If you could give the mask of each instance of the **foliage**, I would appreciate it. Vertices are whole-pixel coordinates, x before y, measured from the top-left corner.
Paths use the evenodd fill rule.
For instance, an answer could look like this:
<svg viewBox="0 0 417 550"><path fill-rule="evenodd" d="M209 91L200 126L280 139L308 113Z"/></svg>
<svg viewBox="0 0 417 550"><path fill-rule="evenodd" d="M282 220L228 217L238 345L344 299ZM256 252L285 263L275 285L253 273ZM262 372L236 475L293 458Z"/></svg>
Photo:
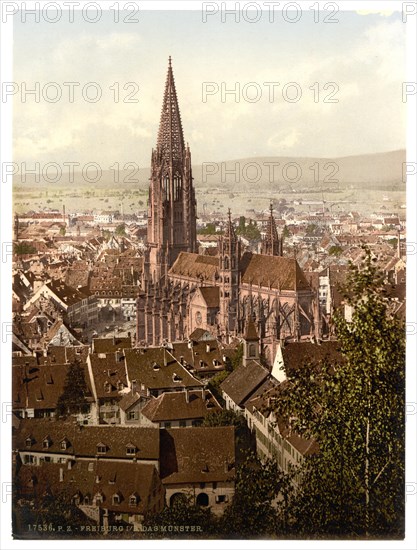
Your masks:
<svg viewBox="0 0 417 550"><path fill-rule="evenodd" d="M126 235L125 226L125 224L121 224L117 226L115 230L115 234L118 236L122 236Z"/></svg>
<svg viewBox="0 0 417 550"><path fill-rule="evenodd" d="M232 359L231 362L233 370L237 368L242 365L243 353L243 344L241 343L238 347L235 354Z"/></svg>
<svg viewBox="0 0 417 550"><path fill-rule="evenodd" d="M213 378L211 378L208 384L208 388L219 402L222 406L224 403L224 401L220 387L221 383L226 379L229 373L225 370L215 375Z"/></svg>
<svg viewBox="0 0 417 550"><path fill-rule="evenodd" d="M88 411L88 405L86 396L88 392L83 369L78 361L70 364L68 369L64 385L63 392L58 399L57 408L57 412L59 416L65 416L68 414L74 414Z"/></svg>
<svg viewBox="0 0 417 550"><path fill-rule="evenodd" d="M284 239L289 237L290 236L290 232L287 226L288 225L285 225L282 232L282 236Z"/></svg>
<svg viewBox="0 0 417 550"><path fill-rule="evenodd" d="M146 536L150 538L188 538L192 539L199 538L208 538L215 529L215 519L211 513L210 509L201 507L193 503L193 498L189 495L181 494L179 498L175 499L170 507L165 507L161 512L154 514L148 514L145 518L144 527L146 531ZM195 526L195 531L175 530L163 531L163 527L170 528L168 527ZM152 526L157 526L158 530L152 531Z"/></svg>
<svg viewBox="0 0 417 550"><path fill-rule="evenodd" d="M334 245L329 248L329 255L334 256L339 256L341 255L343 250L340 246L336 245Z"/></svg>
<svg viewBox="0 0 417 550"><path fill-rule="evenodd" d="M269 537L274 536L285 529L287 505L286 493L290 488L288 476L281 471L274 460L262 460L253 452L248 452L242 464L237 467L235 486L235 492L232 502L225 510L224 514L219 520L218 533L225 538L238 538Z"/></svg>
<svg viewBox="0 0 417 550"><path fill-rule="evenodd" d="M236 231L236 234L243 237L247 238L249 240L258 240L262 237L260 231L257 226L255 222L253 224L251 220L248 224L243 227L239 226Z"/></svg>
<svg viewBox="0 0 417 550"><path fill-rule="evenodd" d="M292 503L292 513L295 531L302 536L364 538L403 537L404 521L404 387L405 336L403 323L391 314L382 292L384 277L375 266L369 250L365 249L364 263L359 268L351 265L343 297L353 307L352 322L347 322L340 314L334 323L344 359L338 366L323 362L319 367L306 364L288 375L288 384L276 406L278 414L292 420L294 428L305 437L313 437L319 445L319 452L305 459L301 471L301 483Z"/></svg>
<svg viewBox="0 0 417 550"><path fill-rule="evenodd" d="M29 243L25 242L16 242L14 245L14 254L19 255L34 254L38 253L37 252L36 248Z"/></svg>
<svg viewBox="0 0 417 550"><path fill-rule="evenodd" d="M241 428L246 426L246 422L243 416L238 414L231 410L223 409L219 411L212 411L204 418L203 426L211 427L224 426L233 426Z"/></svg>
<svg viewBox="0 0 417 550"><path fill-rule="evenodd" d="M306 235L310 235L311 236L316 234L318 230L318 226L315 224L309 224L306 229Z"/></svg>
<svg viewBox="0 0 417 550"><path fill-rule="evenodd" d="M213 223L207 223L207 224L204 228L200 228L197 232L198 234L205 235L216 235L216 234L220 235L221 233L216 231L216 225Z"/></svg>
<svg viewBox="0 0 417 550"><path fill-rule="evenodd" d="M65 226L62 226L59 231L60 235L65 236L66 232L66 230Z"/></svg>

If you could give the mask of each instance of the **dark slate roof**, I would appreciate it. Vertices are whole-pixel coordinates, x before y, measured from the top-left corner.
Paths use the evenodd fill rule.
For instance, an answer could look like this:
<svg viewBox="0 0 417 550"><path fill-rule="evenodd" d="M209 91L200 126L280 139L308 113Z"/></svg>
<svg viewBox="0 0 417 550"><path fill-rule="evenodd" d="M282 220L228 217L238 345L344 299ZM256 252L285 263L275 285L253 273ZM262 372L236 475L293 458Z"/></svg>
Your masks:
<svg viewBox="0 0 417 550"><path fill-rule="evenodd" d="M170 421L192 419L201 419L211 412L221 410L220 406L209 391L193 391L189 391L189 402L187 402L185 390L178 392L166 392L148 402L142 410L142 414L153 422Z"/></svg>
<svg viewBox="0 0 417 550"><path fill-rule="evenodd" d="M239 406L265 381L269 374L269 371L259 363L255 361L249 361L246 366L241 366L230 374L221 384L221 389Z"/></svg>
<svg viewBox="0 0 417 550"><path fill-rule="evenodd" d="M126 455L126 447L132 445L136 447L136 453L135 457L139 460L159 460L159 431L155 428L132 427L103 425L97 426L79 426L73 421L52 420L40 418L41 419L22 419L15 443L16 449L21 451L26 450L33 452L45 452L43 445L44 439L49 436L50 444L48 451L59 454L92 457L97 457L97 445L102 444L106 446L107 452L100 456L113 459L118 458L125 459L134 457ZM61 442L66 438L69 443L67 450L61 450ZM30 448L26 446L26 439L30 436L33 442Z"/></svg>
<svg viewBox="0 0 417 550"><path fill-rule="evenodd" d="M235 474L235 449L234 426L219 427L178 428L170 430L161 430L161 467L160 474L164 484L210 482L232 480Z"/></svg>

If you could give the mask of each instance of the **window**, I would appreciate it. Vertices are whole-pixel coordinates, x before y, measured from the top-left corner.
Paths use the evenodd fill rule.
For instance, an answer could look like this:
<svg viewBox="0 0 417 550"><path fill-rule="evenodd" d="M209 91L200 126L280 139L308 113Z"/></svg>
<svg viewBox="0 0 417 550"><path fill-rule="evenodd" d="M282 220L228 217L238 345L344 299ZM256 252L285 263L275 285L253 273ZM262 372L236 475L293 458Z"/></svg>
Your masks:
<svg viewBox="0 0 417 550"><path fill-rule="evenodd" d="M100 454L106 454L107 450L107 446L104 444L98 444L97 447L97 453Z"/></svg>
<svg viewBox="0 0 417 550"><path fill-rule="evenodd" d="M164 428L166 429L170 429L171 427L171 422L164 422Z"/></svg>
<svg viewBox="0 0 417 550"><path fill-rule="evenodd" d="M113 505L117 505L120 504L121 499L119 494L114 494L112 498Z"/></svg>
<svg viewBox="0 0 417 550"><path fill-rule="evenodd" d="M26 447L31 447L32 445L32 438L30 437L29 436L26 440Z"/></svg>
<svg viewBox="0 0 417 550"><path fill-rule="evenodd" d="M249 347L249 356L252 357L256 357L256 345L254 344L250 344Z"/></svg>
<svg viewBox="0 0 417 550"><path fill-rule="evenodd" d="M95 495L95 502L96 506L98 504L102 504L103 502L103 495L100 493L99 493Z"/></svg>
<svg viewBox="0 0 417 550"><path fill-rule="evenodd" d="M217 495L216 498L216 503L223 503L228 502L228 496L226 495Z"/></svg>
<svg viewBox="0 0 417 550"><path fill-rule="evenodd" d="M132 506L136 506L137 504L137 496L135 495L131 495L129 498L129 505Z"/></svg>
<svg viewBox="0 0 417 550"><path fill-rule="evenodd" d="M129 411L127 415L127 419L130 420L135 420L136 418L136 411Z"/></svg>
<svg viewBox="0 0 417 550"><path fill-rule="evenodd" d="M186 421L182 420L179 422L179 426L182 427L186 427Z"/></svg>
<svg viewBox="0 0 417 550"><path fill-rule="evenodd" d="M45 450L46 449L50 447L50 442L49 438L46 438L43 441L42 446Z"/></svg>
<svg viewBox="0 0 417 550"><path fill-rule="evenodd" d="M136 452L136 446L132 445L127 445L126 448L126 454L132 456L132 455L135 456Z"/></svg>
<svg viewBox="0 0 417 550"><path fill-rule="evenodd" d="M68 447L68 441L64 439L65 440L61 441L61 450L66 450Z"/></svg>

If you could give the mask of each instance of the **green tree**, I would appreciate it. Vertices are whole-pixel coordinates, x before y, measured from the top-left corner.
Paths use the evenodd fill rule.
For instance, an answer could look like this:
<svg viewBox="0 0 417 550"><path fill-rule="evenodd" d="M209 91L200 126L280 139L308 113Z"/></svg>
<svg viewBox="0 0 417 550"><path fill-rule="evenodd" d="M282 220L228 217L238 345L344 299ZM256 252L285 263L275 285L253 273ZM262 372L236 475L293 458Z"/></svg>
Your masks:
<svg viewBox="0 0 417 550"><path fill-rule="evenodd" d="M69 365L64 385L63 392L58 399L57 408L57 412L59 416L63 416L80 413L88 411L88 399L87 401L88 390L85 379L83 368L79 362L74 362Z"/></svg>
<svg viewBox="0 0 417 550"><path fill-rule="evenodd" d="M115 230L115 234L119 236L125 236L126 234L125 228L125 224L121 224L117 226Z"/></svg>
<svg viewBox="0 0 417 550"><path fill-rule="evenodd" d="M360 267L351 265L344 293L345 300L353 309L352 319L349 323L339 314L335 320L336 330L344 360L338 365L323 362L320 366L305 365L288 374L288 385L275 405L279 414L290 420L295 430L303 436L316 439L320 450L304 460L299 473L301 479L298 491L292 503L294 526L297 534L305 536L331 536L355 538L402 537L404 533L404 442L405 337L404 324L390 313L388 302L381 291L384 283L384 276L376 267L369 250L365 249L364 261Z"/></svg>
<svg viewBox="0 0 417 550"><path fill-rule="evenodd" d="M334 245L329 248L329 255L338 256L340 256L341 255L343 250L342 249L341 247L337 245Z"/></svg>
<svg viewBox="0 0 417 550"><path fill-rule="evenodd" d="M60 227L60 232L59 230L60 235L65 236L66 232L66 230L65 226L61 226L63 227Z"/></svg>
<svg viewBox="0 0 417 550"><path fill-rule="evenodd" d="M145 517L144 524L147 538L177 538L182 539L187 538L209 538L211 534L215 532L215 527L216 521L209 508L205 508L194 504L192 496L183 494L179 494L169 507L165 507L161 512L154 514L149 514ZM176 531L175 529L168 531L168 527L174 527L177 526L193 526L198 528L193 531ZM152 531L153 526L157 526L158 530Z"/></svg>
<svg viewBox="0 0 417 550"><path fill-rule="evenodd" d="M18 255L35 254L37 252L36 248L29 243L25 242L18 242L14 244L14 254Z"/></svg>
<svg viewBox="0 0 417 550"><path fill-rule="evenodd" d="M262 460L253 452L248 452L244 461L237 467L235 483L235 492L232 502L226 509L218 524L218 533L225 538L247 538L272 537L279 533L283 533L285 529L287 510L287 492L291 490L288 476L281 471L274 460Z"/></svg>
<svg viewBox="0 0 417 550"><path fill-rule="evenodd" d="M262 237L260 231L257 226L255 222L253 224L251 220L250 223L242 228L242 227L239 226L236 231L236 234L246 238L250 240L258 240Z"/></svg>
<svg viewBox="0 0 417 550"><path fill-rule="evenodd" d="M198 230L198 234L205 235L214 235L218 234L220 235L221 233L216 231L216 225L213 223L207 223L207 225L205 227Z"/></svg>

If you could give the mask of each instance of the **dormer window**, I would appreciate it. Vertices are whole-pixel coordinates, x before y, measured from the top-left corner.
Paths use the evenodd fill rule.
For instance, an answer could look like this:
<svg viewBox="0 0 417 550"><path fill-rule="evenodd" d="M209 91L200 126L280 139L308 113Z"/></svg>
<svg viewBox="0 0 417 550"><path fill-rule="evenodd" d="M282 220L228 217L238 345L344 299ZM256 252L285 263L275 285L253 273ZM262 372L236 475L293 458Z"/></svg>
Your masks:
<svg viewBox="0 0 417 550"><path fill-rule="evenodd" d="M132 444L128 444L126 447L126 455L131 456L135 456L136 454L137 449L135 445Z"/></svg>
<svg viewBox="0 0 417 550"><path fill-rule="evenodd" d="M30 448L32 446L33 442L32 437L31 438L30 436L26 438L26 447Z"/></svg>
<svg viewBox="0 0 417 550"><path fill-rule="evenodd" d="M131 494L129 498L129 505L132 506L136 506L138 501L138 498L136 494Z"/></svg>
<svg viewBox="0 0 417 550"><path fill-rule="evenodd" d="M107 446L105 444L101 443L97 444L97 454L106 454L107 450Z"/></svg>
<svg viewBox="0 0 417 550"><path fill-rule="evenodd" d="M90 497L91 496L87 495L85 497L84 495L83 504L86 505L90 505Z"/></svg>
<svg viewBox="0 0 417 550"><path fill-rule="evenodd" d="M106 393L110 393L111 391L111 384L109 382L105 382L104 385L104 390Z"/></svg>
<svg viewBox="0 0 417 550"><path fill-rule="evenodd" d="M121 495L118 493L117 493L112 496L112 501L113 505L119 505L121 501Z"/></svg>
<svg viewBox="0 0 417 550"><path fill-rule="evenodd" d="M121 391L124 389L124 385L122 381L118 381L117 384L118 390Z"/></svg>
<svg viewBox="0 0 417 550"><path fill-rule="evenodd" d="M45 449L49 448L51 444L51 441L48 435L43 441L42 445L43 449Z"/></svg>
<svg viewBox="0 0 417 550"><path fill-rule="evenodd" d="M60 446L61 450L67 450L67 449L69 446L69 441L66 439L65 439L61 441Z"/></svg>
<svg viewBox="0 0 417 550"><path fill-rule="evenodd" d="M101 493L97 493L94 498L95 503L96 505L104 503L103 502L103 495Z"/></svg>

